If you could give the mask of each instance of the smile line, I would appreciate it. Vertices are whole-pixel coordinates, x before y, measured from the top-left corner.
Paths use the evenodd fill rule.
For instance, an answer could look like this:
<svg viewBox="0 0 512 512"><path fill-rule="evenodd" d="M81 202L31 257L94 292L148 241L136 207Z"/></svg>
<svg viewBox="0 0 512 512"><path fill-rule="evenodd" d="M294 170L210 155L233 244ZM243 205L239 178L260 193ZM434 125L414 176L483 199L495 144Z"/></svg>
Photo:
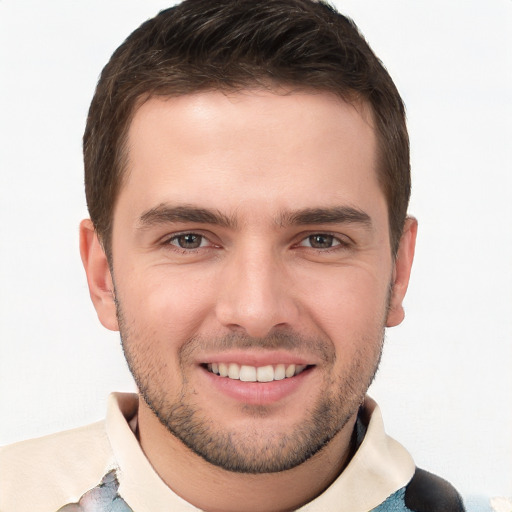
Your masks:
<svg viewBox="0 0 512 512"><path fill-rule="evenodd" d="M236 363L209 363L205 365L210 372L222 377L245 382L271 382L293 377L303 372L307 368L311 365L305 365L285 364L269 365L258 367L246 365L240 365Z"/></svg>

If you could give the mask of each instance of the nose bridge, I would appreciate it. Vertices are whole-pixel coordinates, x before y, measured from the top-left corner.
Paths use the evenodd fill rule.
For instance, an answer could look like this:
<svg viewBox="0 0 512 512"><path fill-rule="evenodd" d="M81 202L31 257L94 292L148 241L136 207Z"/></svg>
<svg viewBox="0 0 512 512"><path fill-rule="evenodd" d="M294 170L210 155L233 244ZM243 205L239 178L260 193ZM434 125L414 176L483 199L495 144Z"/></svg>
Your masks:
<svg viewBox="0 0 512 512"><path fill-rule="evenodd" d="M278 253L269 243L264 245L254 240L244 243L239 247L226 259L221 287L218 297L217 310L217 316L220 322L227 327L243 329L249 335L255 337L263 337L273 328L279 325L293 323L297 309L292 297L286 271Z"/></svg>

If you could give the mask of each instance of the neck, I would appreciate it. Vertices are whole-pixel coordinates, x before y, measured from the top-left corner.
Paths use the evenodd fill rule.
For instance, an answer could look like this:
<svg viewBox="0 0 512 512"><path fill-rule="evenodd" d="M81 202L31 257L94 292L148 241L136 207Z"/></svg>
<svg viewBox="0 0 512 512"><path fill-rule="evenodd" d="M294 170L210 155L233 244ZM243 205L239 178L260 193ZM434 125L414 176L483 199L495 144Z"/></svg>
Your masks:
<svg viewBox="0 0 512 512"><path fill-rule="evenodd" d="M323 492L337 477L348 463L352 455L352 436L357 415L353 416L336 436L319 452L305 462L292 469L276 473L254 474L234 473L210 464L193 452L163 426L140 397L138 418L139 440L144 453L162 480L180 497L202 510L210 512L277 512L293 510L310 501Z"/></svg>

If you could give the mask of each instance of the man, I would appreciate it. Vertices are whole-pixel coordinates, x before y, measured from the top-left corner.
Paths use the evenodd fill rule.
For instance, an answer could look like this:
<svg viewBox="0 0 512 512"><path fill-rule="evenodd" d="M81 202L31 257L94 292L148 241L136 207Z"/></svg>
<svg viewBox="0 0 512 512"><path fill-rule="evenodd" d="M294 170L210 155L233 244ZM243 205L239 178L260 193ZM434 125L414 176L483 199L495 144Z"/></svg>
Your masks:
<svg viewBox="0 0 512 512"><path fill-rule="evenodd" d="M6 448L2 454L0 510L91 510L331 511L463 511L459 496L447 482L416 468L408 452L384 433L379 408L366 394L379 365L385 328L399 325L413 258L417 223L406 215L410 189L408 139L402 102L391 79L351 22L322 3L308 0L188 0L141 25L114 54L102 73L90 110L84 140L86 194L91 218L81 223L81 253L94 306L104 327L120 331L126 359L139 388L139 396L112 395L106 422Z"/></svg>

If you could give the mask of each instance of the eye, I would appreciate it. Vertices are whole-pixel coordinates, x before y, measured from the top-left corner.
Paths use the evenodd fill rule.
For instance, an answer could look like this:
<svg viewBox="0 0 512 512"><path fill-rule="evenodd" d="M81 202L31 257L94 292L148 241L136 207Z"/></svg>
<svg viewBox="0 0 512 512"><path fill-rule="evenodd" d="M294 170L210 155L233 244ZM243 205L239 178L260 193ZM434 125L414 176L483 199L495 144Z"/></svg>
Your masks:
<svg viewBox="0 0 512 512"><path fill-rule="evenodd" d="M169 239L168 243L183 249L196 249L208 245L208 240L204 236L194 233L181 233L183 234L176 235Z"/></svg>
<svg viewBox="0 0 512 512"><path fill-rule="evenodd" d="M300 245L306 247L310 247L316 249L328 249L336 246L341 245L340 240L334 236L329 234L323 234L321 233L308 236L308 237L301 241Z"/></svg>

